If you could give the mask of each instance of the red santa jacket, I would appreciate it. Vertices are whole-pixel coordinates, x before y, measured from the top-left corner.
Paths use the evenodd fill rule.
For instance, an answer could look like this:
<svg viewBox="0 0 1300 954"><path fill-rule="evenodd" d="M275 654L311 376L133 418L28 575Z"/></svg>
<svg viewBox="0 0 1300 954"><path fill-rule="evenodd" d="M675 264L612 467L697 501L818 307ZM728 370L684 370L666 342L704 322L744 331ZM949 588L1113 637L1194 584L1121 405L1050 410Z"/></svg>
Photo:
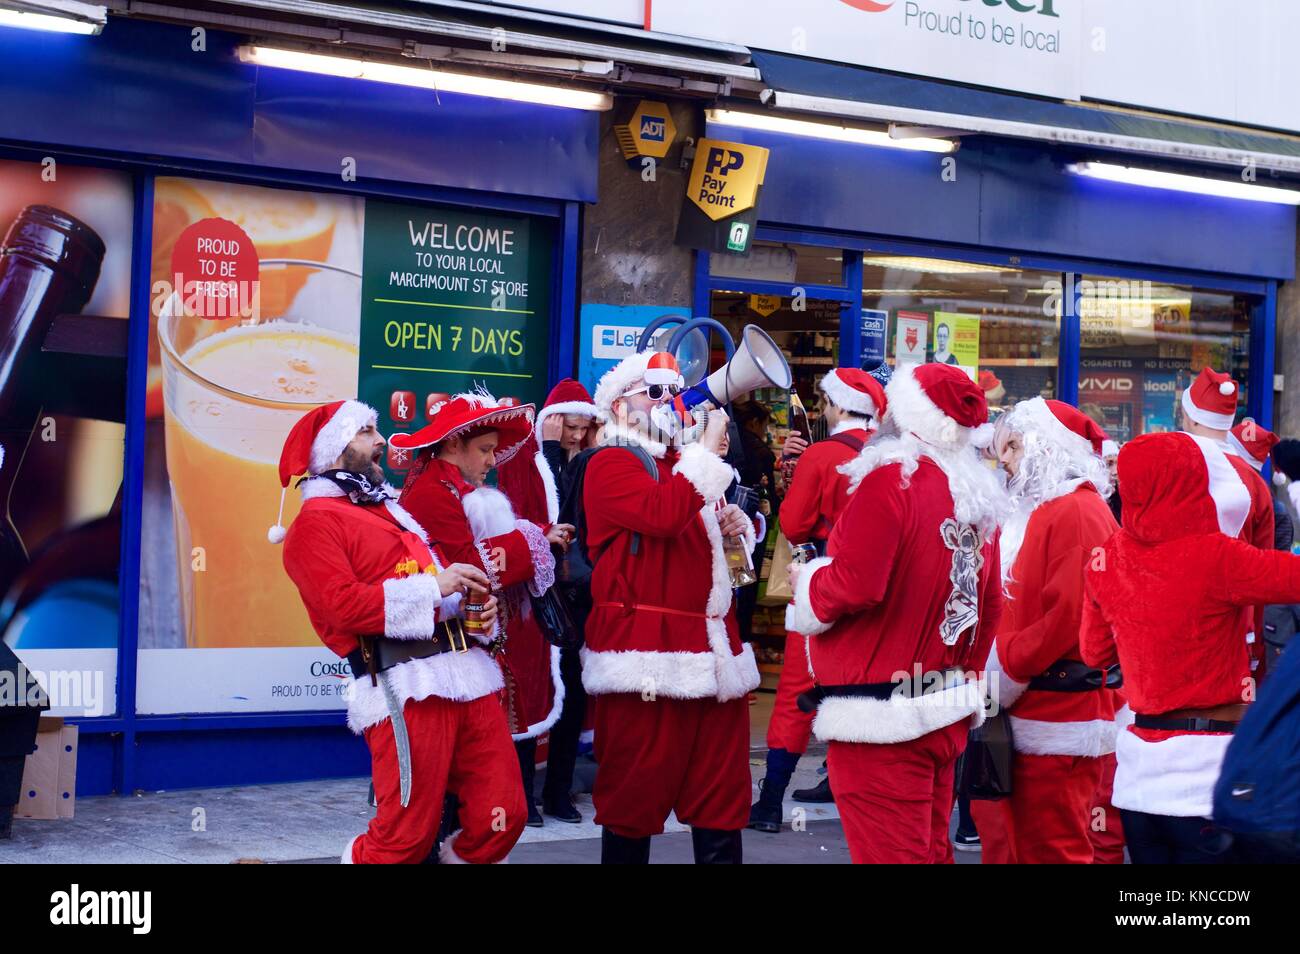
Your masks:
<svg viewBox="0 0 1300 954"><path fill-rule="evenodd" d="M1007 582L1003 613L988 666L990 694L1010 715L1015 749L1028 754L1047 755L1100 756L1115 751L1115 693L1104 689L1081 692L1060 692L1030 689L1027 683L1059 660L1081 661L1080 632L1084 600L1084 570L1118 527L1108 506L1090 483L1082 483L1070 492L1042 503L1031 512Z"/></svg>
<svg viewBox="0 0 1300 954"><path fill-rule="evenodd" d="M587 621L582 659L584 688L591 694L653 693L672 699L713 698L724 701L744 696L760 682L752 647L740 644L732 606L732 593L716 508L735 474L719 457L694 444L681 452L611 423L606 425L604 441L624 440L639 443L657 460L658 480L652 478L635 452L619 448L603 449L590 458L583 482L588 550L596 558L591 584L594 607ZM634 532L638 535L638 552L631 553ZM752 530L745 543L753 550Z"/></svg>
<svg viewBox="0 0 1300 954"><path fill-rule="evenodd" d="M1230 450L1225 450L1226 455L1250 494L1251 502L1249 514L1239 536L1242 540L1260 549L1269 550L1274 548L1274 517L1271 492L1260 474L1246 461ZM1263 621L1265 606L1259 605L1247 609L1246 629L1253 669L1258 680L1265 674L1260 669L1266 657L1266 648L1263 641Z"/></svg>
<svg viewBox="0 0 1300 954"><path fill-rule="evenodd" d="M434 457L413 480L408 480L401 493L400 502L421 525L426 527L449 562L470 564L485 570L495 590L531 580L535 572L529 541L520 528L481 540L476 540L464 510L463 499L476 488L463 479L457 467ZM493 551L504 556L504 567L499 573L494 567Z"/></svg>
<svg viewBox="0 0 1300 954"><path fill-rule="evenodd" d="M284 568L299 590L314 629L329 649L342 658L359 648L357 636L382 634L395 639L427 639L434 635L435 619L458 615L459 596L441 598L433 574L409 571L411 559L420 568L445 565L428 548L428 537L418 523L393 500L379 506L352 504L335 484L320 477L302 484L304 504L285 537L283 557ZM418 700L432 695L464 702L501 690L501 671L483 649L476 647L465 653L449 653L400 663L384 674L399 699ZM389 717L381 686L372 686L368 676L350 681L348 692L348 726L357 734Z"/></svg>
<svg viewBox="0 0 1300 954"><path fill-rule="evenodd" d="M972 526L957 524L947 476L932 459L922 456L904 488L900 463L890 463L868 472L852 495L828 540L828 556L809 563L798 578L794 601L787 609L786 629L809 635L809 661L817 682L823 685L882 683L958 669L973 674L985 665L1001 611L999 552L996 536L986 541ZM912 700L896 696L888 700L836 697L823 700L812 727L820 740L886 743L912 740L967 718L983 721L983 686L962 681L943 691Z"/></svg>
<svg viewBox="0 0 1300 954"><path fill-rule="evenodd" d="M538 525L516 518L507 497L493 488L479 488L463 480L456 466L434 458L403 491L402 501L429 531L441 551L453 561L477 565L487 573L502 604L498 624L505 627L505 643L495 658L505 677L506 692L503 699L511 732L516 741L535 737L547 731L557 719L563 702L558 652L554 653L532 617L528 591L540 597L554 581L554 560L548 543ZM493 553L504 556L504 567L492 558Z"/></svg>
<svg viewBox="0 0 1300 954"><path fill-rule="evenodd" d="M1300 559L1279 551L1259 549L1221 532L1219 504L1227 499L1218 483L1236 474L1215 469L1217 462L1188 434L1149 434L1134 440L1123 449L1119 463L1124 525L1105 545L1102 560L1088 566L1081 644L1083 660L1091 666L1122 665L1126 700L1135 713L1153 716L1184 708L1207 708L1250 701L1253 688L1247 646L1241 637L1241 607L1261 603L1300 601ZM1170 816L1210 816L1212 790L1231 735L1129 728L1119 733L1113 804L1120 808Z"/></svg>
<svg viewBox="0 0 1300 954"><path fill-rule="evenodd" d="M812 444L798 460L794 475L780 509L780 527L791 544L826 541L838 516L843 512L849 498L849 477L838 473L838 467L854 458L858 452L844 442L828 439ZM870 433L866 428L847 428L839 433L866 443Z"/></svg>

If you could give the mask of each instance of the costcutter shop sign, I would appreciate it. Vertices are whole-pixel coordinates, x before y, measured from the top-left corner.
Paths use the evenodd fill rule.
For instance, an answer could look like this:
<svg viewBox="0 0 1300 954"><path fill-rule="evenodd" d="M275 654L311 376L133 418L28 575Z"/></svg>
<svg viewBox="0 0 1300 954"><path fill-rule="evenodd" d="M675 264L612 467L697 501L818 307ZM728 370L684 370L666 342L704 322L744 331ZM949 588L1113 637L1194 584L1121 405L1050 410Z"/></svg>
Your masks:
<svg viewBox="0 0 1300 954"><path fill-rule="evenodd" d="M706 5L694 0L654 0L651 27L657 31L725 41L787 54L859 65L1063 99L1080 99L1080 48L1082 44L1082 0L712 0Z"/></svg>

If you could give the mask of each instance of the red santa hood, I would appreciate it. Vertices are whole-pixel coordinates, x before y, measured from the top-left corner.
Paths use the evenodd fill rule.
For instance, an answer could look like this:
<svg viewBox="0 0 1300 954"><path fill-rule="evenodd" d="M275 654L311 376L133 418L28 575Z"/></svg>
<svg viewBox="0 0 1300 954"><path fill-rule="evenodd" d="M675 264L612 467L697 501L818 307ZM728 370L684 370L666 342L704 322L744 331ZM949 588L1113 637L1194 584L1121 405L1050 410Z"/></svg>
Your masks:
<svg viewBox="0 0 1300 954"><path fill-rule="evenodd" d="M1120 491L1124 517L1123 530L1140 542L1151 545L1191 536L1214 533L1220 530L1218 513L1210 493L1210 478L1205 456L1191 436L1181 433L1158 433L1140 436L1124 445L1118 459Z"/></svg>

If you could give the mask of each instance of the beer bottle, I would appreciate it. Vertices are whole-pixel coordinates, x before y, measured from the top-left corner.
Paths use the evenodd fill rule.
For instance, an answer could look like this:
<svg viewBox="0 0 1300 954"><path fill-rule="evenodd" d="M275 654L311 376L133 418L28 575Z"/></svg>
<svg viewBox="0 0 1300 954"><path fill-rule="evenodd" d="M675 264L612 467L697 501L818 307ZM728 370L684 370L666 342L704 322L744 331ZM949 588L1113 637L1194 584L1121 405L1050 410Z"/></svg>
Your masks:
<svg viewBox="0 0 1300 954"><path fill-rule="evenodd" d="M15 480L41 408L45 383L40 379L40 356L44 340L57 314L80 312L89 300L99 276L105 250L104 242L95 231L67 213L49 206L35 205L25 208L11 224L0 248L0 443L4 452L0 468L0 594L5 591L28 562L25 548L10 516L10 499Z"/></svg>

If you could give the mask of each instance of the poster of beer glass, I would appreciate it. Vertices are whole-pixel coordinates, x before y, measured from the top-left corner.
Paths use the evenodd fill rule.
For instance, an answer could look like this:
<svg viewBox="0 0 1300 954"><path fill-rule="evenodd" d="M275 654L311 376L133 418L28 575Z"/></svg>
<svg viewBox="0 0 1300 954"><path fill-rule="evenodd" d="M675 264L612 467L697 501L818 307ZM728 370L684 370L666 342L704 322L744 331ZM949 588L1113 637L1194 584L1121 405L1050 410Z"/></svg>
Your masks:
<svg viewBox="0 0 1300 954"><path fill-rule="evenodd" d="M55 714L96 716L114 713L120 601L119 572L126 380L123 362L91 356L96 342L124 340L130 302L133 190L131 177L114 171L46 161L0 161L0 320L7 331L0 352L0 499L8 502L0 517L0 635L48 692Z"/></svg>
<svg viewBox="0 0 1300 954"><path fill-rule="evenodd" d="M266 540L279 504L277 465L284 439L300 416L319 405L357 394L363 209L360 198L198 180L159 178L155 184L151 301L151 366L149 375L140 599L139 712L242 711L331 708L343 705L339 662L317 639L297 592L281 565L283 550ZM195 245L238 274L243 285L225 314L212 314L191 294L179 242ZM300 496L290 488L283 517L287 525L297 513Z"/></svg>

